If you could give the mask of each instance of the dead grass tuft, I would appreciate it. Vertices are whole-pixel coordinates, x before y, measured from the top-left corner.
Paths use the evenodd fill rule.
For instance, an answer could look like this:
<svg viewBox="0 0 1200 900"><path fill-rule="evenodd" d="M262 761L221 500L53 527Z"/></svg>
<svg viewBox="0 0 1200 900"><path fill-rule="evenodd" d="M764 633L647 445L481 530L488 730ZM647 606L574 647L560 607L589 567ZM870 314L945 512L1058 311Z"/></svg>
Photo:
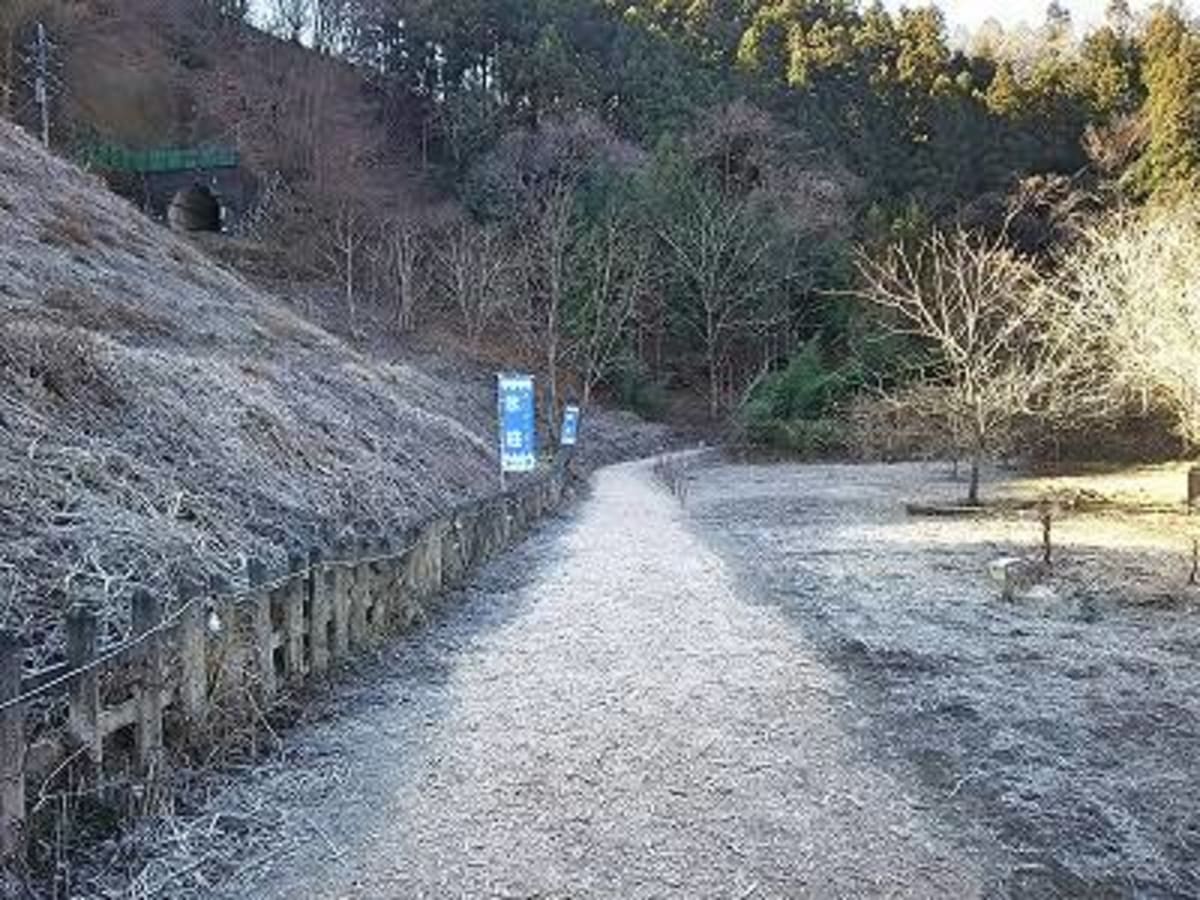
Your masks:
<svg viewBox="0 0 1200 900"><path fill-rule="evenodd" d="M80 248L89 248L93 246L93 239L89 226L84 222L74 217L46 219L42 221L38 239L43 244L69 249Z"/></svg>
<svg viewBox="0 0 1200 900"><path fill-rule="evenodd" d="M10 330L0 332L0 362L13 376L32 389L31 394L50 403L74 405L96 415L106 410L115 410L121 406L120 394L112 384L94 335L82 329L25 328L20 331Z"/></svg>
<svg viewBox="0 0 1200 900"><path fill-rule="evenodd" d="M172 334L171 322L165 317L153 314L148 308L125 302L106 300L88 289L60 287L49 291L44 300L45 307L65 314L66 319L78 327L100 332L110 332L142 338L162 338Z"/></svg>

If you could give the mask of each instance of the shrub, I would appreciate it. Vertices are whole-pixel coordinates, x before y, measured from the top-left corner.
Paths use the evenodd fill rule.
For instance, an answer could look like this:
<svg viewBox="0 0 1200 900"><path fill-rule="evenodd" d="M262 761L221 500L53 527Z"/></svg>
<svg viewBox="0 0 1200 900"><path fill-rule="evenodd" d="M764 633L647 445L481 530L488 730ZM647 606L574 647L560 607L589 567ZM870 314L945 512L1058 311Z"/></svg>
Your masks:
<svg viewBox="0 0 1200 900"><path fill-rule="evenodd" d="M618 404L623 408L632 411L644 419L651 420L661 419L666 413L668 405L667 392L662 384L654 380L640 363L628 361L619 365L613 377L613 386Z"/></svg>
<svg viewBox="0 0 1200 900"><path fill-rule="evenodd" d="M843 455L849 451L847 424L840 418L827 417L811 419L771 420L758 429L757 442L804 457L823 457Z"/></svg>
<svg viewBox="0 0 1200 900"><path fill-rule="evenodd" d="M741 418L749 440L806 455L817 455L843 451L845 447L842 424L836 415L843 403L862 384L857 361L835 366L827 364L818 340L814 338L803 345L783 370L765 377L753 390L743 406Z"/></svg>

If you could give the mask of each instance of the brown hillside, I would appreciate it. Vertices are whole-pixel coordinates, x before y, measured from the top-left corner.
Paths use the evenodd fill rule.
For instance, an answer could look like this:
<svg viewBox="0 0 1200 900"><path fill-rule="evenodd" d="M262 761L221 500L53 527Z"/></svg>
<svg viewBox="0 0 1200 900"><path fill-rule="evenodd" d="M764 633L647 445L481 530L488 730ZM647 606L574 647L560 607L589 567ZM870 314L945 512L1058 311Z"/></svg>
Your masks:
<svg viewBox="0 0 1200 900"><path fill-rule="evenodd" d="M102 188L94 178L47 154L14 128L0 123L0 618L40 646L65 605L80 600L102 604L116 623L127 604L118 601L139 581L159 586L184 573L238 572L246 555L281 564L286 553L350 530L384 532L432 507L453 502L493 485L487 399L403 365L374 362L255 289Z"/></svg>

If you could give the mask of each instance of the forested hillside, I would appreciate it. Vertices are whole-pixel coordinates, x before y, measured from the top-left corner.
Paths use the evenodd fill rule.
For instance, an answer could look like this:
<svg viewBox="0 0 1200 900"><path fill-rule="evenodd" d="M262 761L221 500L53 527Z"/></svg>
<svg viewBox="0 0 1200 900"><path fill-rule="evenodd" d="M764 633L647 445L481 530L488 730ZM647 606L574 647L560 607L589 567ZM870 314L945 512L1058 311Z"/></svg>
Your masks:
<svg viewBox="0 0 1200 900"><path fill-rule="evenodd" d="M662 413L670 398L693 396L696 415L748 425L751 435L816 450L845 446L849 399L870 386L926 385L918 416L957 453L978 449L981 413L942 396L954 376L939 336L899 315L876 275L906 277L883 257L898 251L913 284L930 285L923 260L943 254L958 229L962 252L991 249L1028 271L1015 281L1022 291L1053 271L1111 211L1166 207L1193 193L1200 175L1200 32L1184 8L1163 6L1139 17L1115 0L1102 24L1080 33L1066 8L1051 2L1043 24L1007 32L994 23L954 45L935 5L890 12L877 4L741 0L626 2L580 0L274 0L261 4L188 0L121 6L22 0L8 16L4 41L14 47L38 9L57 8L65 44L86 47L92 64L106 52L95 34L140 35L164 95L187 95L171 133L238 133L261 187L279 181L289 188L266 239L284 253L289 278L329 283L352 326L365 306L384 309L398 330L447 325L469 348L534 367L544 378L547 422L568 393L587 400L597 388L646 413ZM1043 387L1032 387L995 419L1036 421L1039 436L1082 421L1097 404L1046 419ZM136 142L147 135L99 113L96 100L66 110L94 133ZM1140 415L1158 412L1157 388L1140 385ZM877 405L849 418L878 425L890 411ZM996 255L985 252L979 281L989 284ZM1128 415L1125 401L1105 407L1109 422ZM244 25L251 12L273 37ZM85 71L76 55L65 71Z"/></svg>

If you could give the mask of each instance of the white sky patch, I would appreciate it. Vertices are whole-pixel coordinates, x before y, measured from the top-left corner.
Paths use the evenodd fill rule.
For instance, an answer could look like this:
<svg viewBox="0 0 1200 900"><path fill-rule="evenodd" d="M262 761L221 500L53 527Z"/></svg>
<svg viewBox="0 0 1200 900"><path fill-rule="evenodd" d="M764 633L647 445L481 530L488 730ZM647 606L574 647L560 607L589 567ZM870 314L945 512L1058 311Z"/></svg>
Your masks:
<svg viewBox="0 0 1200 900"><path fill-rule="evenodd" d="M937 4L945 13L948 33L952 35L964 29L972 33L989 19L994 19L1008 29L1024 24L1034 29L1044 23L1048 0L1006 0L999 2L992 0L943 0ZM1082 33L1102 22L1108 0L1059 0L1071 13L1077 33ZM265 25L270 21L271 0L252 0L251 8L255 21ZM916 7L927 5L913 0L884 0L886 6L893 11L903 6ZM1135 14L1143 13L1151 7L1153 0L1130 0L1130 5ZM867 5L861 0L860 5Z"/></svg>
<svg viewBox="0 0 1200 900"><path fill-rule="evenodd" d="M1044 23L1048 0L1006 0L1000 4L992 0L944 0L936 4L945 12L948 31L953 34L961 28L973 32L990 19L996 20L1008 30L1024 24L1035 29ZM1077 33L1082 33L1103 22L1108 0L1059 0L1070 13ZM1152 6L1151 0L1130 0L1130 7L1135 14L1142 14ZM903 6L912 7L926 5L918 2L903 2L899 0L883 0L889 9L896 10Z"/></svg>

